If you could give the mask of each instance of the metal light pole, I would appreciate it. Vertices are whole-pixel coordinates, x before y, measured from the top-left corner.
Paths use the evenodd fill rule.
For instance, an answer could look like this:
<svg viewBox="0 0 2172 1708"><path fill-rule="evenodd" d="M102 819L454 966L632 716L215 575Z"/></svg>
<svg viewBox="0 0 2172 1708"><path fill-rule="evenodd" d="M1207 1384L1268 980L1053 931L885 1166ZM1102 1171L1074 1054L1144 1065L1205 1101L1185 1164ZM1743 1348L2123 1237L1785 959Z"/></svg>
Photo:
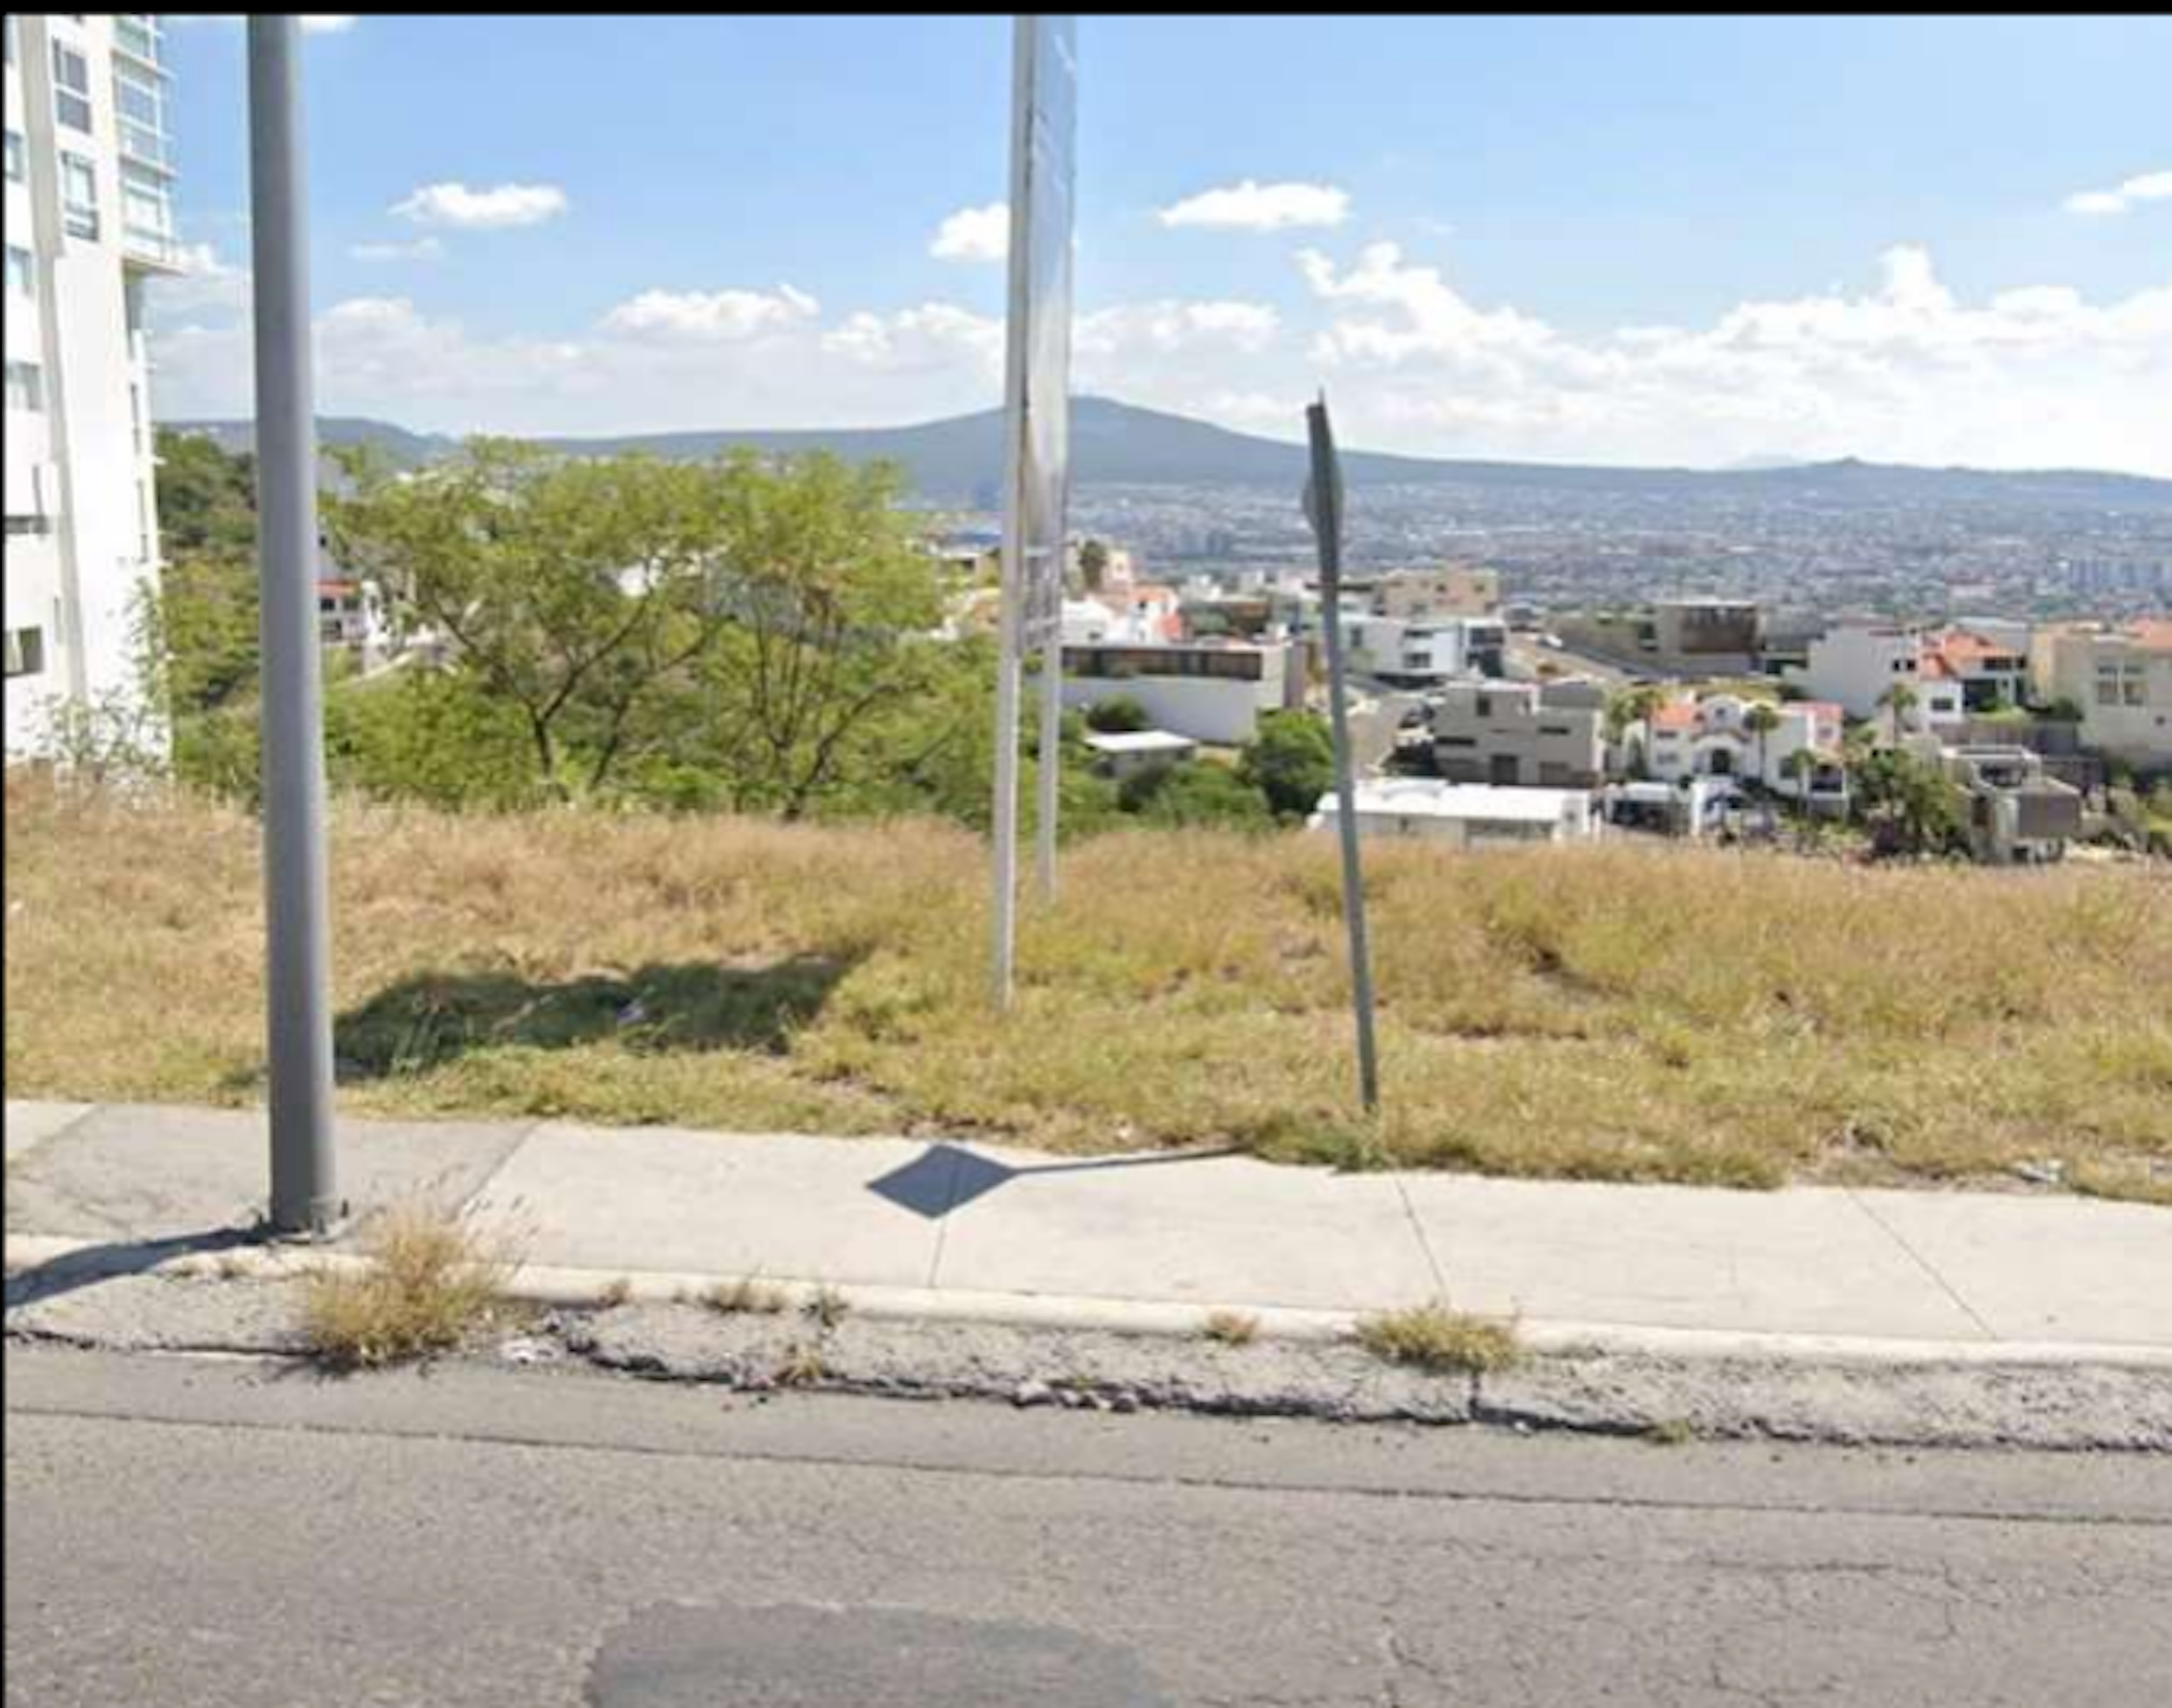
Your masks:
<svg viewBox="0 0 2172 1708"><path fill-rule="evenodd" d="M315 594L319 553L298 16L250 15L248 28L262 692L261 724L266 913L271 1182L269 1223L277 1233L322 1235L341 1217L334 1147L320 658Z"/></svg>
<svg viewBox="0 0 2172 1708"><path fill-rule="evenodd" d="M1329 666L1331 717L1344 910L1348 931L1362 1103L1367 1113L1378 1112L1379 1080L1374 1022L1374 998L1359 854L1359 839L1346 696L1340 604L1343 488L1325 398L1307 409L1312 477L1305 495L1305 509L1317 537L1323 611L1323 629Z"/></svg>

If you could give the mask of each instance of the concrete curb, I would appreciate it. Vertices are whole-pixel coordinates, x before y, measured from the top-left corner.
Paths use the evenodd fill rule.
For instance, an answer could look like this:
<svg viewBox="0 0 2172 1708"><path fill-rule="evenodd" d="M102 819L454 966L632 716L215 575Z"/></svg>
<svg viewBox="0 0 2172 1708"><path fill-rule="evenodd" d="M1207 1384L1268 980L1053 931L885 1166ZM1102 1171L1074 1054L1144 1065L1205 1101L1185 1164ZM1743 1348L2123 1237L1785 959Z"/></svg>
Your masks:
<svg viewBox="0 0 2172 1708"><path fill-rule="evenodd" d="M2172 1348L2124 1343L1926 1340L1685 1329L1525 1319L1516 1323L1519 1339L1534 1353L1554 1356L1642 1355L1675 1360L1756 1360L1820 1366L2172 1370ZM855 1314L868 1318L1196 1338L1209 1313L1224 1309L1257 1319L1261 1337L1318 1342L1349 1339L1362 1314L1228 1302L1177 1302L853 1285L764 1274L756 1278L802 1305L825 1290L843 1293ZM5 1238L4 1265L10 1277L44 1266L93 1276L151 1275L211 1279L293 1280L317 1269L359 1270L368 1259L303 1246L237 1246L223 1251L183 1253L147 1266L103 1240L11 1233ZM598 1307L621 1302L669 1303L748 1278L741 1275L680 1271L602 1271L521 1264L512 1270L506 1292L522 1302L559 1307Z"/></svg>

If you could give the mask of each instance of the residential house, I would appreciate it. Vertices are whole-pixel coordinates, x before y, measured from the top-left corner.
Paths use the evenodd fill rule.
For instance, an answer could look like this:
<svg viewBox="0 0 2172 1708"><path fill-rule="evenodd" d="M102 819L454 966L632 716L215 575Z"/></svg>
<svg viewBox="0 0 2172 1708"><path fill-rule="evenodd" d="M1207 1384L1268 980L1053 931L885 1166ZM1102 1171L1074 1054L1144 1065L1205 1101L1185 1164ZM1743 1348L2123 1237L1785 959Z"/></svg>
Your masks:
<svg viewBox="0 0 2172 1708"><path fill-rule="evenodd" d="M2037 695L2045 701L2068 701L2081 710L2083 744L2148 772L2172 769L2172 618L2156 617L2121 624L2080 623L2056 626L2037 634L2031 647L2031 674Z"/></svg>
<svg viewBox="0 0 2172 1708"><path fill-rule="evenodd" d="M1162 729L1133 732L1089 732L1085 738L1086 745L1095 755L1095 769L1118 782L1157 766L1189 761L1196 756L1199 743Z"/></svg>
<svg viewBox="0 0 2172 1708"><path fill-rule="evenodd" d="M1361 779L1354 787L1355 814L1361 835L1410 837L1465 849L1573 842L1590 840L1600 833L1590 793L1584 790L1501 787L1422 778ZM1331 792L1321 796L1307 828L1331 830L1340 823L1338 798Z"/></svg>
<svg viewBox="0 0 2172 1708"><path fill-rule="evenodd" d="M1623 746L1631 767L1654 781L1674 785L1692 777L1719 777L1755 782L1771 792L1796 797L1809 804L1836 807L1845 804L1846 787L1839 749L1843 722L1842 709L1836 702L1815 701L1762 702L1745 696L1721 693L1684 697L1661 705L1624 732ZM1767 703L1777 722L1761 733L1751 728L1753 707ZM1811 765L1804 768L1792 755L1806 751L1813 756Z"/></svg>
<svg viewBox="0 0 2172 1708"><path fill-rule="evenodd" d="M1896 686L1908 689L1915 704L1902 721L1906 731L1938 730L1958 725L1966 714L1965 690L1961 673L1922 627L1908 625L1851 623L1836 626L1809 643L1807 666L1788 677L1815 700L1836 703L1850 718L1868 719L1886 715L1886 697Z"/></svg>
<svg viewBox="0 0 2172 1708"><path fill-rule="evenodd" d="M1605 690L1589 678L1566 678L1540 683L1491 679L1450 684L1428 697L1435 771L1450 781L1573 789L1592 789L1603 780L1605 765Z"/></svg>
<svg viewBox="0 0 2172 1708"><path fill-rule="evenodd" d="M1142 706L1154 727L1206 744L1237 745L1252 739L1261 712L1303 706L1305 684L1301 658L1288 643L1192 642L1068 644L1062 647L1062 698L1067 706L1089 706L1110 698L1130 698Z"/></svg>

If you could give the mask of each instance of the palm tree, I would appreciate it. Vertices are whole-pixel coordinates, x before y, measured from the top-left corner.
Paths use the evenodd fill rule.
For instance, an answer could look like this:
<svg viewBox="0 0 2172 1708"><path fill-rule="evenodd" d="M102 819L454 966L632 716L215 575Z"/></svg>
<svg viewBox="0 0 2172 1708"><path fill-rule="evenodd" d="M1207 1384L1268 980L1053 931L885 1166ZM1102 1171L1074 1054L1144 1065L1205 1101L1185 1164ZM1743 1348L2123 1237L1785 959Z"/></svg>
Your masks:
<svg viewBox="0 0 2172 1708"><path fill-rule="evenodd" d="M1809 781L1817 766L1817 757L1811 749L1805 747L1793 750L1783 758L1780 766L1780 773L1793 783L1798 800L1806 803L1809 790Z"/></svg>
<svg viewBox="0 0 2172 1708"><path fill-rule="evenodd" d="M1895 682L1880 696L1878 704L1890 712L1892 744L1897 745L1900 740L1902 723L1917 708L1919 697L1915 690L1906 682Z"/></svg>
<svg viewBox="0 0 2172 1708"><path fill-rule="evenodd" d="M1771 703L1761 701L1750 706L1745 717L1745 727L1755 737L1757 750L1757 776L1760 787L1769 791L1772 787L1768 763L1768 736L1780 726L1781 717Z"/></svg>

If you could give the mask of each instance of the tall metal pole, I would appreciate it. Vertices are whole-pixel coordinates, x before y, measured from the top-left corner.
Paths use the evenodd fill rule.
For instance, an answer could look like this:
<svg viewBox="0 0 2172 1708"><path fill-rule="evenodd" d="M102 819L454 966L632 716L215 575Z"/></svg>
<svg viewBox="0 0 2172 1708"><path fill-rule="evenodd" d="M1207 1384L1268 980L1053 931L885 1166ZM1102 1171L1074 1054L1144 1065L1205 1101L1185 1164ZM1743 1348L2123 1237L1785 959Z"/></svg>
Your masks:
<svg viewBox="0 0 2172 1708"><path fill-rule="evenodd" d="M268 948L267 982L271 1156L270 1223L277 1232L309 1236L325 1233L344 1211L336 1185L320 665L316 597L318 547L304 174L299 81L300 19L292 15L250 15L248 24L261 653L261 769Z"/></svg>
<svg viewBox="0 0 2172 1708"><path fill-rule="evenodd" d="M1306 495L1306 508L1317 536L1323 610L1323 629L1329 666L1331 717L1344 910L1348 932L1362 1103L1369 1114L1379 1109L1379 1077L1374 1022L1374 997L1362 878L1341 641L1341 579L1342 485L1325 398L1307 410L1312 479Z"/></svg>
<svg viewBox="0 0 2172 1708"><path fill-rule="evenodd" d="M1005 416L1009 439L1002 550L993 817L994 862L992 1000L998 1012L1008 1012L1012 1002L1017 923L1017 880L1021 664L1029 577L1026 562L1024 422L1030 355L1027 307L1031 286L1029 257L1033 40L1030 19L1020 15L1013 23L1013 85L1009 196L1011 229L1008 258Z"/></svg>

